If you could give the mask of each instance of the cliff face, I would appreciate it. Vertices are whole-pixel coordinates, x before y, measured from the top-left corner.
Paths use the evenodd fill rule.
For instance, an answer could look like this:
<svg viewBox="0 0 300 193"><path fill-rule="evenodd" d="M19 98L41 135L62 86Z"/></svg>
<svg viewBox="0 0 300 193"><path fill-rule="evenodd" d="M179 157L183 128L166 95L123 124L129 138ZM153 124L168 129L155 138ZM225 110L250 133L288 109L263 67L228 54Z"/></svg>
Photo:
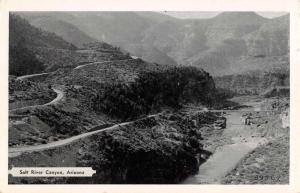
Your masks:
<svg viewBox="0 0 300 193"><path fill-rule="evenodd" d="M289 86L289 72L282 70L283 71L263 72L258 71L254 72L251 72L243 74L234 75L230 75L219 77L215 77L214 79L217 87L220 88L226 89L232 91L237 94L262 94L268 89L278 86Z"/></svg>

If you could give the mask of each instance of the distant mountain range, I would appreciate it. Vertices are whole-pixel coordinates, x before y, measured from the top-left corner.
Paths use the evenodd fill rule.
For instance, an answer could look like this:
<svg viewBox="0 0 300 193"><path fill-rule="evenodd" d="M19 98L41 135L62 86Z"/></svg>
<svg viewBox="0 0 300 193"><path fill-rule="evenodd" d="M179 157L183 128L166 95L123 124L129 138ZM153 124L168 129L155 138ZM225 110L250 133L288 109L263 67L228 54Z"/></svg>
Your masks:
<svg viewBox="0 0 300 193"><path fill-rule="evenodd" d="M270 57L282 57L285 59L289 52L289 15L285 15L274 19L268 19L258 15L253 12L226 12L209 19L180 19L154 12L18 12L19 15L26 19L34 26L61 36L66 41L79 47L85 43L97 40L106 42L120 47L128 51L132 54L140 57L148 61L163 64L173 64L194 65L200 67L214 75L220 75L242 73L249 70L268 70L273 67L272 65L257 64L252 65L251 61L258 61L254 58L267 59ZM288 68L289 64L289 59L282 62L281 68Z"/></svg>

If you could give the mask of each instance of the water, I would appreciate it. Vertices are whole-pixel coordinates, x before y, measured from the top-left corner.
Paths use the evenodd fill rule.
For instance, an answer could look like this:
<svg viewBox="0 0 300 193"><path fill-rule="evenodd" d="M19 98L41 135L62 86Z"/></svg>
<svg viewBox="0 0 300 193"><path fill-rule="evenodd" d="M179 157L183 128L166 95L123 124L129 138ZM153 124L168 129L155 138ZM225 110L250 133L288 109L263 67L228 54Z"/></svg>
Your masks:
<svg viewBox="0 0 300 193"><path fill-rule="evenodd" d="M222 178L226 176L226 174L236 167L237 164L248 154L258 146L262 144L267 142L265 138L257 137L253 137L251 127L247 125L245 125L242 116L243 112L229 112L231 113L226 115L227 122L227 126L223 134L225 138L226 137L231 138L232 143L221 146L216 151L205 163L200 166L197 174L189 177L182 183L187 184L218 184L221 182ZM242 110L260 110L259 102L247 102L246 106L247 105L251 105L253 107Z"/></svg>

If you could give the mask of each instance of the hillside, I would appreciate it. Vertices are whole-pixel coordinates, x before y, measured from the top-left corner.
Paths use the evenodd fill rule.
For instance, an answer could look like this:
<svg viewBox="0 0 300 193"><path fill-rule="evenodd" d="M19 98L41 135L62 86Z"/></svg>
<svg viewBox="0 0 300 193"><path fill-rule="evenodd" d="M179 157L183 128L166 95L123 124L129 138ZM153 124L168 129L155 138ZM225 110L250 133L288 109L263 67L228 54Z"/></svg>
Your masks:
<svg viewBox="0 0 300 193"><path fill-rule="evenodd" d="M73 25L69 23L59 20L55 20L48 17L44 18L39 18L31 21L31 24L34 26L46 31L52 32L61 37L66 41L73 44L78 47L82 46L85 42L86 43L97 41L93 38L92 38L83 32Z"/></svg>
<svg viewBox="0 0 300 193"><path fill-rule="evenodd" d="M36 73L41 72L47 69L47 67L51 65L52 61L49 57L48 52L44 54L41 53L44 49L53 50L51 53L56 52L56 50L66 50L69 52L73 52L76 48L75 46L65 41L60 37L52 33L41 30L30 25L27 21L16 15L10 13L9 28L10 32L9 39L9 60L10 62L9 69L10 67L9 74L14 75L20 76L20 75ZM68 56L64 56L65 58Z"/></svg>
<svg viewBox="0 0 300 193"><path fill-rule="evenodd" d="M68 49L72 50L77 48L75 46L65 41L60 37L52 33L38 29L38 28L34 27L21 17L14 14L10 14L9 31L10 29L10 44L11 46L15 46L20 42L25 42L26 46L29 47L44 47L62 49Z"/></svg>
<svg viewBox="0 0 300 193"><path fill-rule="evenodd" d="M278 56L285 55L289 54L289 16L285 15L271 20L263 24L258 30L251 33L246 36L245 39L248 49L248 55L253 56L262 56L260 57L269 56Z"/></svg>
<svg viewBox="0 0 300 193"><path fill-rule="evenodd" d="M124 47L124 48L131 53L134 53L135 56L142 58L147 61L150 62L157 63L165 65L176 65L177 63L174 59L168 56L157 48L153 46L144 44L145 45L134 44L130 44Z"/></svg>

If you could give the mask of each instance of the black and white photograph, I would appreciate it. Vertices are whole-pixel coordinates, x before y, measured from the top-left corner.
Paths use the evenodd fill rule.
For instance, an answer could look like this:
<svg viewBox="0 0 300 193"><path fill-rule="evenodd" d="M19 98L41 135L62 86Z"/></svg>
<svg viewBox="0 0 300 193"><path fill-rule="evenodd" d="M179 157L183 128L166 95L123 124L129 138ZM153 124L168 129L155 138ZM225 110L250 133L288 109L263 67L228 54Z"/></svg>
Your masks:
<svg viewBox="0 0 300 193"><path fill-rule="evenodd" d="M290 12L275 11L167 11L159 11L9 11L8 78L8 184L128 184L229 185L290 184Z"/></svg>

